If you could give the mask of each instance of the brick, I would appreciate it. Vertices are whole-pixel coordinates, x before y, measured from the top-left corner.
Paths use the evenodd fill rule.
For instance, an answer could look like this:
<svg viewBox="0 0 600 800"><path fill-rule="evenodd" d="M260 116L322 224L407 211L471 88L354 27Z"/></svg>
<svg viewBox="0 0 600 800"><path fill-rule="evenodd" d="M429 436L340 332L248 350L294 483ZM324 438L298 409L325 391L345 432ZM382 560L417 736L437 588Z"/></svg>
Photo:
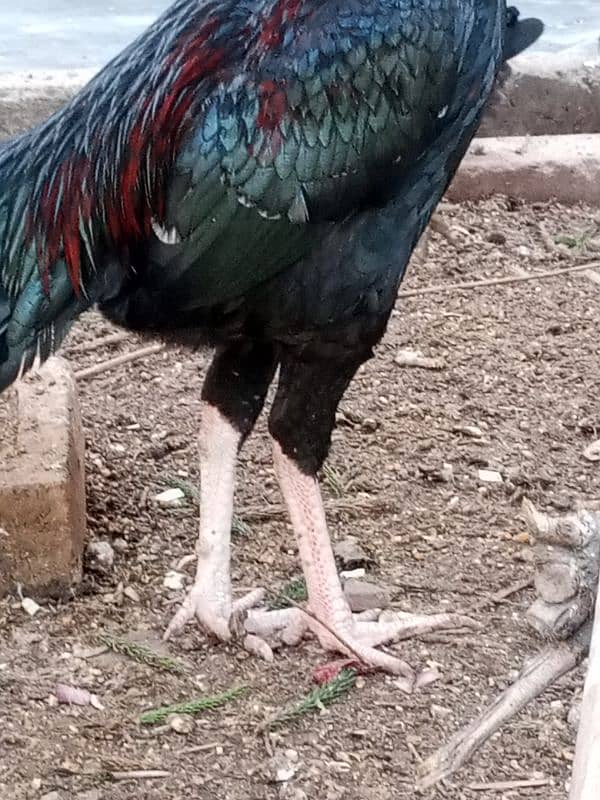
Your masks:
<svg viewBox="0 0 600 800"><path fill-rule="evenodd" d="M67 597L72 586L80 580L85 527L84 442L75 383L64 360L53 357L38 373L30 375L0 398L0 570L0 595L15 590L17 584L21 584L28 595L36 597Z"/></svg>
<svg viewBox="0 0 600 800"><path fill-rule="evenodd" d="M456 201L477 200L497 194L511 195L530 202L543 202L553 200L566 204L588 203L596 206L600 201L600 134L567 135L524 137L479 138L474 141L448 191L448 198Z"/></svg>

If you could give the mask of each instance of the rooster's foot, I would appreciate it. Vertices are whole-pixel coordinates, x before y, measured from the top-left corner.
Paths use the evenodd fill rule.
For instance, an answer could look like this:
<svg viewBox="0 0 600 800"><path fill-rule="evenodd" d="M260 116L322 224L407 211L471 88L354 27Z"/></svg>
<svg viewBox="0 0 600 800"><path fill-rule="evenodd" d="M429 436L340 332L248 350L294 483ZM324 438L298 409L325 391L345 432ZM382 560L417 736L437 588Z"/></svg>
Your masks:
<svg viewBox="0 0 600 800"><path fill-rule="evenodd" d="M234 638L241 637L249 650L267 658L271 657L267 648L262 643L254 641L256 637L243 631L243 619L250 609L264 601L265 593L264 589L255 589L236 601L232 601L230 597L221 598L218 602L214 597L208 598L203 586L195 584L190 590L181 606L170 622L164 634L164 639L167 640L180 631L192 620L197 620L205 631L215 636L220 640L226 642Z"/></svg>
<svg viewBox="0 0 600 800"><path fill-rule="evenodd" d="M346 609L340 609L342 613L326 620L326 615L313 615L295 607L287 609L272 611L253 609L248 612L244 625L248 633L264 641L273 647L280 644L295 645L307 634L313 633L325 650L339 652L357 660L363 667L385 671L399 676L399 687L408 692L412 691L419 682L419 678L408 664L396 656L377 650L378 646L438 630L468 626L474 624L469 618L456 614L416 615L400 612L374 610L356 614L346 613Z"/></svg>

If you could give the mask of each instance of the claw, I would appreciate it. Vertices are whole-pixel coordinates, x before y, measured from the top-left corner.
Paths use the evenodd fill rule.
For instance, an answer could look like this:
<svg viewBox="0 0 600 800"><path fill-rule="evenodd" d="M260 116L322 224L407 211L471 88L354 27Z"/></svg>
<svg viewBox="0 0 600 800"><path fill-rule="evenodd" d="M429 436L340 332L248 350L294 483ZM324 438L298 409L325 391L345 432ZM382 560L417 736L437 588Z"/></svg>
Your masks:
<svg viewBox="0 0 600 800"><path fill-rule="evenodd" d="M170 622L163 636L165 641L181 631L191 621L197 619L205 631L217 637L220 641L229 642L233 638L243 639L246 633L245 626L245 619L250 609L262 601L266 594L265 589L254 589L233 603L232 611L228 616L214 609L204 595L194 586L189 592L181 606Z"/></svg>
<svg viewBox="0 0 600 800"><path fill-rule="evenodd" d="M272 649L266 641L257 636L249 634L244 637L243 643L246 650L252 654L258 656L268 662L273 662L273 653Z"/></svg>

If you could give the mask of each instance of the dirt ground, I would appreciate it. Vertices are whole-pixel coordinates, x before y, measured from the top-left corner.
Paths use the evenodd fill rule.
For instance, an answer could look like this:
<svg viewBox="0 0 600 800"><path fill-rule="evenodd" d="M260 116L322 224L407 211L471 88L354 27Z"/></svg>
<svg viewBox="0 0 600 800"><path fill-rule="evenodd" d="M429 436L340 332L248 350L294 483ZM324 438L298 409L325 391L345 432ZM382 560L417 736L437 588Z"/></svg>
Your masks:
<svg viewBox="0 0 600 800"><path fill-rule="evenodd" d="M89 537L110 542L117 558L106 576L89 569L72 602L48 604L30 619L15 599L0 601L0 793L8 799L101 800L164 798L399 800L412 797L415 765L493 699L541 644L523 619L532 593L527 589L475 612L481 630L427 636L395 646L414 666L439 665L441 680L409 697L401 693L392 677L371 675L335 706L287 725L265 738L255 728L270 712L311 689L312 670L327 659L314 642L278 652L273 664L265 664L232 647L212 642L192 626L167 647L190 668L176 676L97 649L96 634L107 630L160 647L159 639L184 592L165 588L163 580L194 547L198 512L191 501L180 508L160 508L152 499L175 479L198 482L197 436L200 388L209 354L170 349L80 383L85 428ZM376 357L362 369L344 399L330 459L337 480L324 482L333 540L355 534L374 560L368 576L388 588L397 608L425 611L474 608L499 590L531 575L531 554L519 508L524 494L545 509L564 511L600 498L600 467L584 459L583 450L600 435L598 344L600 286L580 272L551 280L401 298ZM540 205L525 208L510 199L476 205L443 207L457 247L434 234L426 263L412 270L402 290L559 268L600 256L599 210ZM424 795L462 800L501 798L564 800L576 735L566 717L583 681L582 668L567 676L518 716L445 785ZM271 464L263 417L242 455L236 508L251 530L233 537L233 576L236 588L265 585L278 590L300 573L289 521L278 512L280 499ZM138 717L146 709L241 685L250 687L248 695L221 709L198 716L184 734L167 725L141 726ZM135 338L85 353L81 346L113 330L101 318L91 314L79 323L63 351L78 370L141 346ZM95 691L104 708L56 706L57 681ZM401 348L414 348L443 362L439 370L400 367L393 361ZM288 782L276 783L270 751L296 751L295 774ZM540 778L540 787L505 791L476 787L480 783ZM165 770L162 778L112 781L110 770ZM503 483L482 486L477 474L482 467L500 471ZM191 581L193 563L182 569Z"/></svg>

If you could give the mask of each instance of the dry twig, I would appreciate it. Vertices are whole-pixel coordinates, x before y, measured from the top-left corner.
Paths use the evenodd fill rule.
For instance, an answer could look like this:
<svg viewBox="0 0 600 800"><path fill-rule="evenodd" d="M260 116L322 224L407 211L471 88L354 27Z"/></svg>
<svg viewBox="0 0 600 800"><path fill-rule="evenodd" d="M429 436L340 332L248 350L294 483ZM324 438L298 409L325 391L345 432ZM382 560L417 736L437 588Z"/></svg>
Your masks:
<svg viewBox="0 0 600 800"><path fill-rule="evenodd" d="M509 791L524 788L538 788L546 786L550 784L549 778L543 778L535 779L531 779L493 782L485 783L472 783L466 787L474 791Z"/></svg>
<svg viewBox="0 0 600 800"><path fill-rule="evenodd" d="M149 356L161 352L165 346L161 343L151 345L113 358L96 364L91 367L82 369L76 372L74 376L76 380L81 381L98 375L116 368L123 365Z"/></svg>
<svg viewBox="0 0 600 800"><path fill-rule="evenodd" d="M577 740L572 782L570 796L571 800L597 800L600 796L600 584L597 593L594 625L592 630L588 672L582 701L581 720Z"/></svg>
<svg viewBox="0 0 600 800"><path fill-rule="evenodd" d="M593 598L597 591L600 568L600 514L583 510L565 517L551 518L540 512L526 499L522 508L528 525L536 540L535 550L536 558L535 586L538 597L528 610L527 617L534 628L551 643L523 669L517 680L472 723L455 734L448 743L429 758L420 768L417 785L420 790L428 788L456 770L505 723L561 676L578 665L589 650L593 630L595 638L582 710L582 721L579 734L571 800L596 800L600 795L600 599L594 624L593 615ZM516 584L499 594L503 595L524 588L526 584Z"/></svg>
<svg viewBox="0 0 600 800"><path fill-rule="evenodd" d="M452 284L429 286L421 289L405 290L398 293L399 299L438 293L449 293L499 285L514 284L537 280L543 280L600 267L600 261L593 261L583 264L576 265L566 268L546 271L526 275L514 276Z"/></svg>
<svg viewBox="0 0 600 800"><path fill-rule="evenodd" d="M97 338L93 340L74 345L68 348L69 355L74 354L80 354L96 350L104 347L122 343L130 338L131 334L127 332L118 332Z"/></svg>
<svg viewBox="0 0 600 800"><path fill-rule="evenodd" d="M325 510L330 512L345 513L356 515L375 512L390 512L397 511L397 506L384 498L376 497L370 498L357 498L353 500L338 500L324 501ZM272 504L261 506L248 506L240 509L240 515L246 520L255 522L276 519L287 516L287 508L282 504Z"/></svg>
<svg viewBox="0 0 600 800"><path fill-rule="evenodd" d="M478 717L467 726L459 731L441 748L425 761L418 771L417 787L421 792L432 786L458 769L498 730L530 702L558 679L579 664L585 654L586 646L577 642L567 643L563 642L555 646L548 647L523 670L515 682Z"/></svg>
<svg viewBox="0 0 600 800"><path fill-rule="evenodd" d="M502 589L490 596L483 598L468 609L468 613L473 614L474 611L480 611L490 605L494 605L503 602L513 595L531 587L533 583L532 577L516 582Z"/></svg>
<svg viewBox="0 0 600 800"><path fill-rule="evenodd" d="M129 770L127 771L116 771L110 772L111 778L116 781L125 780L138 780L164 778L170 776L170 772L163 770Z"/></svg>

